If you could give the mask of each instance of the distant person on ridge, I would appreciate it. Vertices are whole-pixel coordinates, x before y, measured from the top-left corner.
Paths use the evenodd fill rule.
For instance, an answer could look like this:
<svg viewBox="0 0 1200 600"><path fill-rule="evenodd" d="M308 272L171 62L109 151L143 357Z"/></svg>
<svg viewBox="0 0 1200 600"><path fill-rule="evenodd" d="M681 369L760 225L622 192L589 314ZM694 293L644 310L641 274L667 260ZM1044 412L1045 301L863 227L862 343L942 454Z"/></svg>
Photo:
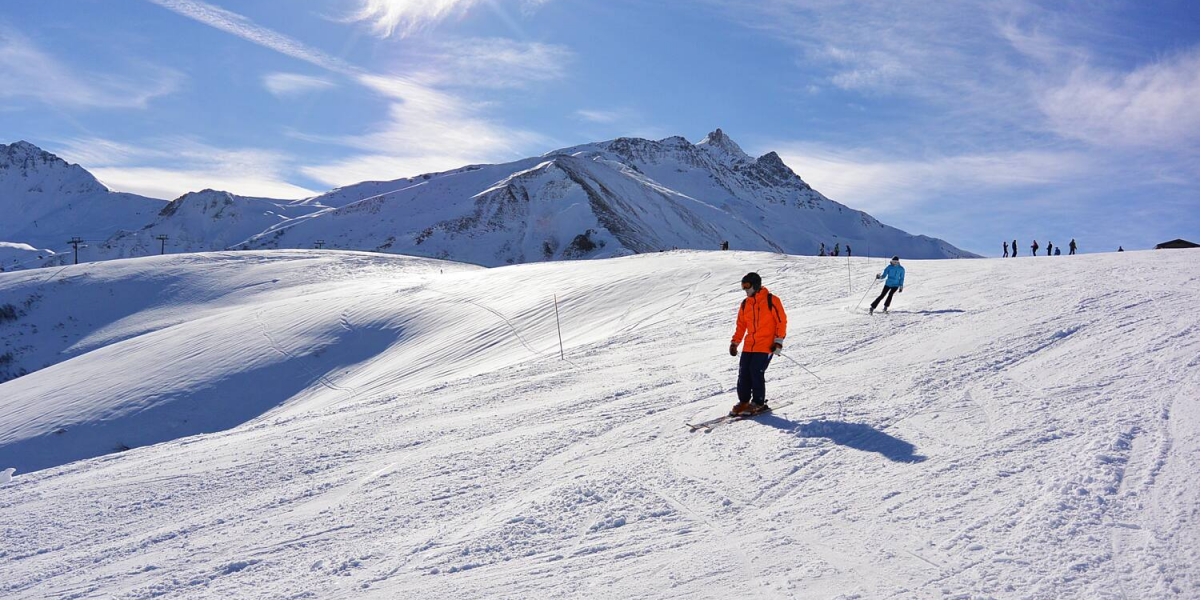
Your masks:
<svg viewBox="0 0 1200 600"><path fill-rule="evenodd" d="M1074 239L1072 239L1069 244L1069 255L1075 255L1077 248L1077 247L1076 243Z"/></svg>
<svg viewBox="0 0 1200 600"><path fill-rule="evenodd" d="M840 252L840 243L835 243L835 246L833 251L832 256L836 257L839 256Z"/></svg>
<svg viewBox="0 0 1200 600"><path fill-rule="evenodd" d="M1035 239L1031 246L1033 256L1036 256L1039 248L1039 246Z"/></svg>
<svg viewBox="0 0 1200 600"><path fill-rule="evenodd" d="M1018 243L1016 239L1014 239L1012 243L1012 257L1017 257L1018 253Z"/></svg>
<svg viewBox="0 0 1200 600"><path fill-rule="evenodd" d="M1003 257L1006 257L1005 258L1009 256L1009 250L1008 243L1006 240L1003 244Z"/></svg>
<svg viewBox="0 0 1200 600"><path fill-rule="evenodd" d="M1056 247L1054 253L1055 256L1057 256L1061 255L1061 249L1060 247Z"/></svg>
<svg viewBox="0 0 1200 600"><path fill-rule="evenodd" d="M846 250L848 258L852 256L851 251L851 247L848 243L846 249Z"/></svg>
<svg viewBox="0 0 1200 600"><path fill-rule="evenodd" d="M882 292L874 301L871 305L869 312L873 314L879 303L887 295L883 311L887 312L895 292L899 291L903 292L905 271L900 264L900 260L898 256L893 256L888 267L885 268L883 272L876 276L876 280L886 278Z"/></svg>
<svg viewBox="0 0 1200 600"><path fill-rule="evenodd" d="M1046 256L1052 256L1053 254L1053 250L1054 246L1051 240L1047 245L1046 252L1047 252Z"/></svg>
<svg viewBox="0 0 1200 600"><path fill-rule="evenodd" d="M769 410L765 396L765 372L773 356L780 352L786 335L787 319L782 302L763 287L761 277L752 271L743 277L741 284L746 297L741 303L737 316L735 332L729 348L730 356L737 356L739 343L743 343L737 383L738 402L731 411L730 415L755 415Z"/></svg>
<svg viewBox="0 0 1200 600"><path fill-rule="evenodd" d="M1118 252L1124 252L1123 247L1119 245Z"/></svg>
<svg viewBox="0 0 1200 600"><path fill-rule="evenodd" d="M826 256L825 245L823 242L820 245L820 247L819 256L823 257Z"/></svg>

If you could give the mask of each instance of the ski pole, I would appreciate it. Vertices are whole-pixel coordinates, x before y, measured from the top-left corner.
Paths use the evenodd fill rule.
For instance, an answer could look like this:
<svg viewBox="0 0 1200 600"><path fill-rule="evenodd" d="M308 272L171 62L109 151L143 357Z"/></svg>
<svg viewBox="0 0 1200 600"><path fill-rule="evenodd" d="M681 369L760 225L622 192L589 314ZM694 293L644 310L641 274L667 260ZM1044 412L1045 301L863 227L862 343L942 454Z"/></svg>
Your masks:
<svg viewBox="0 0 1200 600"><path fill-rule="evenodd" d="M802 364L797 361L789 356L780 352L779 355L784 357L791 361L814 377L819 381L823 382L823 379L818 376Z"/></svg>
<svg viewBox="0 0 1200 600"><path fill-rule="evenodd" d="M860 299L859 303L857 303L854 310L858 309L862 302L867 296L870 292L874 284L874 279L864 293L864 294Z"/></svg>

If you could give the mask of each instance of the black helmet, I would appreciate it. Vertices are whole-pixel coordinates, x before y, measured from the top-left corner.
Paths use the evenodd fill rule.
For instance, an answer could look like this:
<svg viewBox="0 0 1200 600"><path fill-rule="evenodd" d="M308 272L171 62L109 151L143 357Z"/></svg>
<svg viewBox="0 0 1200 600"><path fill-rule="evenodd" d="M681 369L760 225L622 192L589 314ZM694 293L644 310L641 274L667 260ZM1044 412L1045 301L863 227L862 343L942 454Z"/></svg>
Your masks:
<svg viewBox="0 0 1200 600"><path fill-rule="evenodd" d="M749 283L753 288L757 289L762 287L762 279L758 274L754 272L750 272L743 277L741 281L744 284Z"/></svg>

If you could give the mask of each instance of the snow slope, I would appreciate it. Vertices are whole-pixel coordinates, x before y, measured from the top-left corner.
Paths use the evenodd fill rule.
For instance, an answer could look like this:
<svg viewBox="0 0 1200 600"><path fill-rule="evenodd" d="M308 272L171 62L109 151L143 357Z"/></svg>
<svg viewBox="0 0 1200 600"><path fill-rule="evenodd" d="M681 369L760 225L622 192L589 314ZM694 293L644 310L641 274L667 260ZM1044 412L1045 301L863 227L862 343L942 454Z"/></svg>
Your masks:
<svg viewBox="0 0 1200 600"><path fill-rule="evenodd" d="M18 469L0 491L0 594L7 598L586 597L657 598L1188 598L1200 595L1200 489L1194 484L1200 468L1200 316L1187 304L1200 276L1200 252L1187 250L987 261L908 261L907 287L886 317L854 310L883 262L743 252L674 252L586 262L552 262L486 269L414 258L322 251L237 252L148 258L0 275L0 303L19 307L18 319L0 322L5 345L18 334L46 367L0 385L0 466ZM772 415L691 434L683 423L720 414L731 405L737 362L725 353L743 272L754 269L786 305L791 323L786 352L821 378L780 357L768 370L768 397L794 403ZM567 360L559 360L552 295L557 293Z"/></svg>
<svg viewBox="0 0 1200 600"><path fill-rule="evenodd" d="M910 258L956 258L973 256L941 240L908 234L822 196L791 171L773 151L756 159L747 155L719 128L696 145L679 136L656 141L629 137L557 150L540 157L496 165L480 165L383 184L375 182L334 191L331 202L341 207L283 223L238 248L309 248L322 239L332 248L369 250L452 259L490 266L563 259L614 257L677 248L715 249L728 240L733 248L816 255L823 242L831 252L835 244L852 246L860 254L898 254ZM345 203L347 193L376 192L362 201Z"/></svg>

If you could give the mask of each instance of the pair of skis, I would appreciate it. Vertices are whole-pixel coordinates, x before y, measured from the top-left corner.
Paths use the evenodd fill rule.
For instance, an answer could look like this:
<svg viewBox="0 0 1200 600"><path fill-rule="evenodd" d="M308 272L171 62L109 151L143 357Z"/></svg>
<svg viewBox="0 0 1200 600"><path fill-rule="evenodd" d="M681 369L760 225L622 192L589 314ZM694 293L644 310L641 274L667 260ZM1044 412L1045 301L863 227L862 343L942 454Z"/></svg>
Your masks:
<svg viewBox="0 0 1200 600"><path fill-rule="evenodd" d="M768 407L765 411L752 414L740 414L736 415L730 414L697 423L686 423L692 433L699 430L709 431L721 425L746 419L751 419L758 416L769 414L775 410L791 405L792 401L785 401L776 405Z"/></svg>

